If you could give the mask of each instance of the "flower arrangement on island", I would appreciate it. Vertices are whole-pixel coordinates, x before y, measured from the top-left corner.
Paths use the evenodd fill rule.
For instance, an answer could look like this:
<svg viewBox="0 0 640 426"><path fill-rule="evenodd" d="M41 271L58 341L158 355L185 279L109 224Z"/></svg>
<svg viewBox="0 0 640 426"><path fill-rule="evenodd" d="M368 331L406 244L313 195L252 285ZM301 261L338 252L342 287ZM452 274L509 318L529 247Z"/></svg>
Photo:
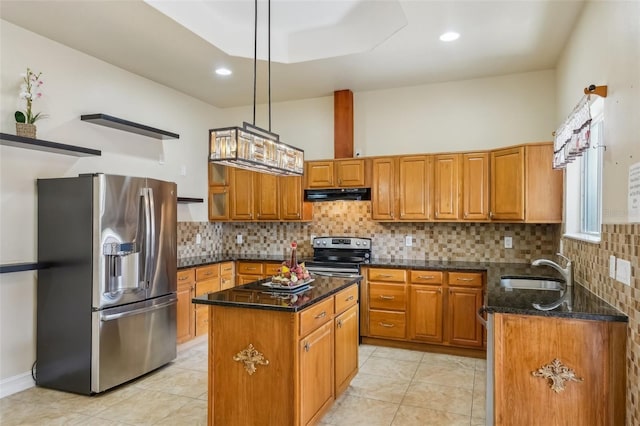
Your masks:
<svg viewBox="0 0 640 426"><path fill-rule="evenodd" d="M272 277L272 282L284 285L288 285L290 286L297 285L301 281L306 281L311 278L310 274L306 268L304 262L299 264L297 262L297 256L296 254L297 244L295 241L291 243L291 259L288 261L283 261L282 266L278 269L279 274Z"/></svg>

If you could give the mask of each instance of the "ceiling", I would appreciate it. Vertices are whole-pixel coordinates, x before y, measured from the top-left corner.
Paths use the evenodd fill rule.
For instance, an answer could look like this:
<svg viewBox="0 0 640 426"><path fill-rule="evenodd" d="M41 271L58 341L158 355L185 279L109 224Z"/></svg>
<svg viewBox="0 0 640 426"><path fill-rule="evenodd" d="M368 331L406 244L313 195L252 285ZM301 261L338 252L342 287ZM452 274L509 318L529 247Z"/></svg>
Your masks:
<svg viewBox="0 0 640 426"><path fill-rule="evenodd" d="M549 69L554 67L584 5L584 0L439 1L421 0L272 0L272 42L271 89L273 102L328 96L337 90L368 91ZM84 0L9 1L0 0L0 17L19 26L218 107L230 107L252 104L253 97L253 2L249 0L193 0L171 1L114 0L108 1ZM267 100L266 61L258 61L258 103ZM458 41L443 43L438 39L441 33L454 29L462 35ZM232 69L233 75L225 77L217 76L213 71L219 65ZM212 30L215 22L225 12L231 24ZM265 35L259 30L259 58L264 57ZM199 36L179 23L189 21ZM287 40L292 47L282 48ZM174 19L164 14L172 12Z"/></svg>

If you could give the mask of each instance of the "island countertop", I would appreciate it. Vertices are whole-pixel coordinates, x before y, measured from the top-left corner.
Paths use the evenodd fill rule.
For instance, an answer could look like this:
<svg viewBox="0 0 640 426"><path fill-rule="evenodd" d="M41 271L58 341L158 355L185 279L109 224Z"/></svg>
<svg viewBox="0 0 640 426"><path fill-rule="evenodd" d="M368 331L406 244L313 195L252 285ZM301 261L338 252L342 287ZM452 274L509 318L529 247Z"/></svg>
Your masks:
<svg viewBox="0 0 640 426"><path fill-rule="evenodd" d="M306 286L301 287L299 291L279 290L268 286L272 279L265 279L229 289L203 295L192 299L193 303L199 304L227 306L254 309L271 310L291 312L297 312L315 304L360 281L363 277L353 277L349 278L317 276L312 275L313 280Z"/></svg>

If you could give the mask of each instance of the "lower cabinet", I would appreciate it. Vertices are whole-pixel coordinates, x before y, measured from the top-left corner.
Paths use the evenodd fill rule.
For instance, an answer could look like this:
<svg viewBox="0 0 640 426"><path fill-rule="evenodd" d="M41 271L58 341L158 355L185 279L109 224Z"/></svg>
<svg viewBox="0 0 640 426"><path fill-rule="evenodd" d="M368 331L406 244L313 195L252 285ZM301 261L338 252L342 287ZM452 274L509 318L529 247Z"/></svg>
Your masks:
<svg viewBox="0 0 640 426"><path fill-rule="evenodd" d="M196 279L195 296L197 297L212 292L216 292L220 290L220 264L215 264L196 268ZM195 330L194 334L197 337L208 333L208 308L204 305L195 305Z"/></svg>
<svg viewBox="0 0 640 426"><path fill-rule="evenodd" d="M507 425L566 425L621 426L625 424L626 348L627 323L505 314L491 314L489 323L493 328L493 342L488 342L494 353L488 359L488 369L493 369L493 389L489 381L487 399L493 401L494 415L493 424L498 426Z"/></svg>
<svg viewBox="0 0 640 426"><path fill-rule="evenodd" d="M238 261L237 266L236 285L242 285L257 281L277 274L280 267L281 267L281 263L274 262L244 261Z"/></svg>
<svg viewBox="0 0 640 426"><path fill-rule="evenodd" d="M335 397L337 398L348 386L353 377L358 373L359 325L358 286L353 286L335 295L335 308L336 316L334 322L335 345L334 349L335 387Z"/></svg>
<svg viewBox="0 0 640 426"><path fill-rule="evenodd" d="M322 326L299 341L299 364L301 425L308 425L314 417L332 403L334 398L333 353L334 340L333 329L333 323L329 322Z"/></svg>
<svg viewBox="0 0 640 426"><path fill-rule="evenodd" d="M390 269L369 267L364 269L365 279L362 284L363 297L361 317L365 317L361 322L362 336L380 339L388 339L448 346L469 349L484 349L483 329L477 318L477 313L482 304L485 275L481 272L438 271Z"/></svg>
<svg viewBox="0 0 640 426"><path fill-rule="evenodd" d="M176 331L177 344L182 343L192 339L195 335L194 313L195 309L192 300L195 295L195 268L191 268L177 271L177 296L178 300L177 304Z"/></svg>

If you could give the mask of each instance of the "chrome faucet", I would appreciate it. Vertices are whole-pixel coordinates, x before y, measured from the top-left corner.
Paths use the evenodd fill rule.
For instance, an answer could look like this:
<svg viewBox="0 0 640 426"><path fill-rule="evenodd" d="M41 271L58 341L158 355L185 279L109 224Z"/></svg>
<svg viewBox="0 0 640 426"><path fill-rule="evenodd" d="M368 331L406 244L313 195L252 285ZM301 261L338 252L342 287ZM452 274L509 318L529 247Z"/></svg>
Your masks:
<svg viewBox="0 0 640 426"><path fill-rule="evenodd" d="M565 282L565 288L561 292L561 297L557 300L548 304L542 305L533 302L533 307L539 310L546 311L554 309L565 303L570 312L572 309L572 299L573 277L572 264L571 260L559 253L556 254L567 262L564 268L552 261L547 259L537 259L532 262L532 266L549 266L557 270L562 276Z"/></svg>

